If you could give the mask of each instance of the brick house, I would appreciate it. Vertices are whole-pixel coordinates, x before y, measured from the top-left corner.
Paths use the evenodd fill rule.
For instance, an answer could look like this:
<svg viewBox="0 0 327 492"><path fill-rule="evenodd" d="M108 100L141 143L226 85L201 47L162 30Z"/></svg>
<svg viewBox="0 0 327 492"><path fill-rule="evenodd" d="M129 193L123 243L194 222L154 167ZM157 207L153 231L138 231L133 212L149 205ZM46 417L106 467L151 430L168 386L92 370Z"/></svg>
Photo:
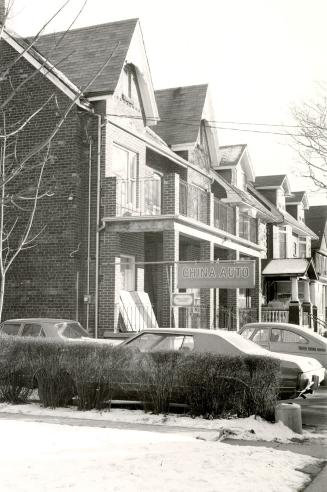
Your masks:
<svg viewBox="0 0 327 492"><path fill-rule="evenodd" d="M312 292L313 297L312 304L316 306L316 312L312 313L317 317L317 329L327 329L327 206L313 206L306 210L305 211L305 223L316 233L318 239L312 241L311 254L317 275L318 279L315 283L315 288Z"/></svg>
<svg viewBox="0 0 327 492"><path fill-rule="evenodd" d="M289 181L287 175L273 175L269 176L257 176L249 191L272 211L280 216L278 223L267 225L267 260L263 261L262 273L265 298L265 304L262 310L262 319L266 321L281 321L299 324L311 325L312 303L309 294L314 292L316 288L317 273L311 258L311 240L316 240L318 236L305 224L304 213L308 208L308 200L305 192L291 192Z"/></svg>
<svg viewBox="0 0 327 492"><path fill-rule="evenodd" d="M267 208L248 188L255 178L246 145L219 147L217 132L209 122L215 119L207 84L154 91L139 22L133 19L73 30L41 37L35 46L24 52L26 41L6 31L1 42L1 64L8 62L18 53L24 53L12 70L11 81L17 83L24 78L29 79L14 101L22 115L41 104L51 94L56 94L56 107L41 113L33 127L27 125L24 137L27 147L44 139L64 109L74 101L68 116L53 142L51 149L53 157L46 176L54 181L53 192L37 211L36 224L45 224L46 228L36 247L21 254L9 273L5 302L4 318L19 316L53 316L77 319L96 336L105 336L115 330L125 330L146 325L227 327L236 329L250 315L252 320L260 318L261 300L261 259L266 257L266 224L276 224L279 214ZM221 259L253 259L256 265L256 287L250 291L235 289L203 289L194 292L197 306L188 309L171 308L171 293L177 290L176 265L178 261ZM10 91L9 81L1 81L1 94Z"/></svg>

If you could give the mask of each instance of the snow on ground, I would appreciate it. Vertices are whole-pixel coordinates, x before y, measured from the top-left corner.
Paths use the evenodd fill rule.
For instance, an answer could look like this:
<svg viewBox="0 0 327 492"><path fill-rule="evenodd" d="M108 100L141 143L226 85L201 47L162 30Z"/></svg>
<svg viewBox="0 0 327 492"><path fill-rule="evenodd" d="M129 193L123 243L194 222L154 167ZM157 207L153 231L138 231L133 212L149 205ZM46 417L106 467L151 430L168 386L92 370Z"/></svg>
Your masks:
<svg viewBox="0 0 327 492"><path fill-rule="evenodd" d="M106 410L100 411L93 410L89 411L78 411L73 407L53 409L44 408L37 404L33 403L21 405L14 405L2 403L0 406L0 412L16 413L29 415L61 417L77 418L106 421L111 422L125 422L131 424L149 424L156 425L189 427L200 430L206 429L217 431L224 429L228 434L228 438L241 439L252 441L256 440L273 441L284 443L288 443L293 439L298 441L312 438L327 437L327 434L314 434L304 431L302 435L295 433L287 427L281 422L275 423L271 423L264 420L259 417L252 416L247 418L219 419L206 420L202 418L193 418L179 414L159 415L154 415L150 413L146 413L142 410L131 410L118 408L114 408L110 411Z"/></svg>
<svg viewBox="0 0 327 492"><path fill-rule="evenodd" d="M320 460L286 451L279 451L266 447L232 446L222 442L202 441L184 433L163 433L61 425L42 423L6 420L0 420L0 434L1 438L0 455L0 490L8 492L52 492L56 490L86 492L126 492L184 492L212 492L216 491L233 492L289 492L299 490L309 481L308 475L300 471L304 466L317 464Z"/></svg>

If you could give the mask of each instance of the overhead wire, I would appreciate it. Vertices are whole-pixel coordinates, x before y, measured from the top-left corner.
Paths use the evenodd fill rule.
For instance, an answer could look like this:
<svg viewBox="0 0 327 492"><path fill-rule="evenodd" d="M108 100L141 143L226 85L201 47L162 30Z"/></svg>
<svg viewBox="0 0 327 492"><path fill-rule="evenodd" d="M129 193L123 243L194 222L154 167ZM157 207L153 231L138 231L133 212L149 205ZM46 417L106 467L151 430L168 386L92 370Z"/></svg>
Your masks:
<svg viewBox="0 0 327 492"><path fill-rule="evenodd" d="M233 124L255 126L263 126L279 128L302 128L297 125L271 124L260 123L232 122L221 122L217 120L206 120L206 127L211 128L218 129L224 131L229 131L248 132L252 133L273 135L282 136L301 137L305 137L306 135L302 133L296 133L277 131L253 129L249 128L239 128L222 126L220 125ZM183 126L194 127L199 127L199 120L186 119L164 118L154 118L157 122L172 123ZM129 115L123 114L107 113L105 117L115 117L129 119L139 120L143 120L143 115Z"/></svg>

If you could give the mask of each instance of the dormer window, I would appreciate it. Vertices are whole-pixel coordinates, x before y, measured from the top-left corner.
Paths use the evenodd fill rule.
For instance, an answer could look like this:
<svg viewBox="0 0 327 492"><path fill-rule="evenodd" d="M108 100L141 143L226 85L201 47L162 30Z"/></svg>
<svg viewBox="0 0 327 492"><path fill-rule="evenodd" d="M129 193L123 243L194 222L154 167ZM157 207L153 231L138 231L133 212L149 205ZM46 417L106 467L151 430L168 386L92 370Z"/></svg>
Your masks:
<svg viewBox="0 0 327 492"><path fill-rule="evenodd" d="M279 188L277 191L277 208L281 208L279 209L285 210L285 197L284 190Z"/></svg>
<svg viewBox="0 0 327 492"><path fill-rule="evenodd" d="M134 98L133 97L133 70L132 65L128 64L126 64L123 71L123 84L122 91L124 96L130 99Z"/></svg>
<svg viewBox="0 0 327 492"><path fill-rule="evenodd" d="M236 175L236 186L240 189L245 191L246 189L246 177L245 173L241 167L240 166L237 170Z"/></svg>

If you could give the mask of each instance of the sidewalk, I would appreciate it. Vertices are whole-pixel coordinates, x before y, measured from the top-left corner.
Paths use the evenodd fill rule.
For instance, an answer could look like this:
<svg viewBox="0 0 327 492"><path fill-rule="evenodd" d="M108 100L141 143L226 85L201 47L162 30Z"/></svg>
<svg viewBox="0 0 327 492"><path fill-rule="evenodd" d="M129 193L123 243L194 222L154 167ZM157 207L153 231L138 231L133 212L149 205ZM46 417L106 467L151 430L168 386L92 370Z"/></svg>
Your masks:
<svg viewBox="0 0 327 492"><path fill-rule="evenodd" d="M6 412L0 411L0 420L15 420L72 426L106 428L125 430L134 430L172 434L180 433L187 434L193 437L208 441L216 440L218 434L215 430L203 428L158 425L151 423L135 423L112 421L106 419L74 418L67 416L39 415ZM299 442L283 443L271 441L251 441L226 438L221 442L228 446L246 446L271 448L280 451L290 451L297 454L309 456L327 461L327 434L326 438L320 437L316 439ZM326 490L327 478L327 464L324 464L322 469L321 466L312 466L303 471L309 475L312 481L308 487L304 489L307 492L322 492Z"/></svg>

